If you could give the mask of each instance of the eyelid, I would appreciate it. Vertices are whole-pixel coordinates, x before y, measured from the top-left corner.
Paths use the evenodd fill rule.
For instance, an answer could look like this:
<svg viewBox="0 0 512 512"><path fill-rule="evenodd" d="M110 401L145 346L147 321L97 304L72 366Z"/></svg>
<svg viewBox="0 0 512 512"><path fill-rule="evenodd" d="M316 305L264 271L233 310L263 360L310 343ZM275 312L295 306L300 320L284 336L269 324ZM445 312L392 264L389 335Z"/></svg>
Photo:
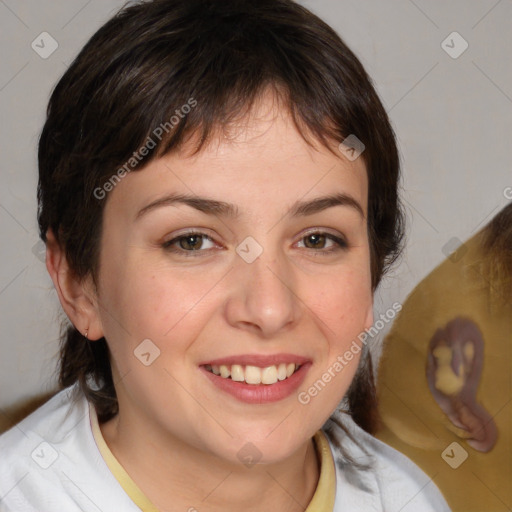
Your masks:
<svg viewBox="0 0 512 512"><path fill-rule="evenodd" d="M170 247L173 244L178 242L179 240L188 236L198 236L209 240L217 245L220 245L213 236L209 234L207 229L203 228L198 228L196 229L189 229L182 232L179 232L166 239L165 238L161 244L164 248ZM195 252L197 253L206 251L185 251L183 250L179 252Z"/></svg>
<svg viewBox="0 0 512 512"><path fill-rule="evenodd" d="M336 231L334 232L328 228L316 227L318 228L311 228L307 230L300 234L299 239L301 239L309 235L314 234L318 234L327 235L342 240L348 244L346 237L342 232Z"/></svg>
<svg viewBox="0 0 512 512"><path fill-rule="evenodd" d="M201 227L195 228L186 228L170 235L166 235L164 239L164 243L183 237L190 235L205 235L211 237L209 229Z"/></svg>

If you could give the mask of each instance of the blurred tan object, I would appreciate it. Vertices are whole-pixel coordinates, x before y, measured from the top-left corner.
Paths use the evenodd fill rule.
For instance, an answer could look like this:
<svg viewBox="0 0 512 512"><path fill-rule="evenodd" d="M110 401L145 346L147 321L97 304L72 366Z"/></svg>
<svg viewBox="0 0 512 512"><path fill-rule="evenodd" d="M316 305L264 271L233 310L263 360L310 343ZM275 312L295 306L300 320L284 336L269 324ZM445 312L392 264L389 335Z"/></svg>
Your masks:
<svg viewBox="0 0 512 512"><path fill-rule="evenodd" d="M50 399L57 391L42 394L20 401L5 409L0 409L0 434L8 430Z"/></svg>
<svg viewBox="0 0 512 512"><path fill-rule="evenodd" d="M432 477L455 512L504 512L512 509L512 204L509 204L482 230L462 245L424 279L410 294L386 339L378 373L378 392L383 423L377 437L406 454Z"/></svg>

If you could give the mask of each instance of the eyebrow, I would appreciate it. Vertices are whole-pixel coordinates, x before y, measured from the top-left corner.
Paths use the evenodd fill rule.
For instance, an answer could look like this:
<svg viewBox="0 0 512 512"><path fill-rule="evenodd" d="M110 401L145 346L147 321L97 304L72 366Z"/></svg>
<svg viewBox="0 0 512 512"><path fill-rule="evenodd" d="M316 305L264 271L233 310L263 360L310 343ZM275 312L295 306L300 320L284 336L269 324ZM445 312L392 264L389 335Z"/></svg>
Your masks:
<svg viewBox="0 0 512 512"><path fill-rule="evenodd" d="M143 207L136 215L136 220L140 219L145 214L158 208L178 204L183 204L209 215L237 218L240 214L237 206L227 202L185 194L171 194L158 199ZM294 203L287 213L293 217L300 217L312 215L332 207L339 206L346 206L355 209L361 216L364 220L365 216L362 206L356 199L349 195L342 193L319 197L309 201L298 201Z"/></svg>

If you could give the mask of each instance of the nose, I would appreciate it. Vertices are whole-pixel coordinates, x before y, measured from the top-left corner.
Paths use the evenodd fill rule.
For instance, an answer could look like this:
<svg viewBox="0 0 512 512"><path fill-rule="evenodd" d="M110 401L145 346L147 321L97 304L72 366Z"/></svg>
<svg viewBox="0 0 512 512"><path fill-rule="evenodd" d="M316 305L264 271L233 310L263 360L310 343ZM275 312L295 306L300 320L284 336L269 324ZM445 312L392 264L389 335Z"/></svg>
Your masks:
<svg viewBox="0 0 512 512"><path fill-rule="evenodd" d="M292 329L299 317L301 304L295 289L296 285L292 263L282 254L275 250L265 249L259 257L250 263L241 258L236 258L235 267L230 274L230 291L226 304L225 314L230 325L254 332L265 339L274 336L281 331Z"/></svg>

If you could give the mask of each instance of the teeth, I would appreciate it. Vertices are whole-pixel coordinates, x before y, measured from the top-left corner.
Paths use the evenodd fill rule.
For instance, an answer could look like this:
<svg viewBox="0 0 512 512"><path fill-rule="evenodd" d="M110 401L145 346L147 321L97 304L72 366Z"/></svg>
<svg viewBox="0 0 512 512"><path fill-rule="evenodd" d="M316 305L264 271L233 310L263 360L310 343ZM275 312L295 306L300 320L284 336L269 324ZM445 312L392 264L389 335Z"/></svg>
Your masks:
<svg viewBox="0 0 512 512"><path fill-rule="evenodd" d="M292 375L300 366L293 363L282 363L278 365L274 365L263 368L249 365L245 366L235 364L230 366L224 365L207 365L206 368L213 373L224 378L230 378L234 381L243 382L254 385L265 384L269 385L284 380Z"/></svg>
<svg viewBox="0 0 512 512"><path fill-rule="evenodd" d="M245 381L249 384L260 384L262 380L262 373L260 368L253 366L246 366L245 373Z"/></svg>
<svg viewBox="0 0 512 512"><path fill-rule="evenodd" d="M261 383L266 384L273 384L277 382L278 380L278 371L275 365L268 367L264 368L261 372Z"/></svg>
<svg viewBox="0 0 512 512"><path fill-rule="evenodd" d="M287 376L287 366L285 363L281 363L278 368L277 374L278 378L280 381L284 380Z"/></svg>
<svg viewBox="0 0 512 512"><path fill-rule="evenodd" d="M232 380L241 382L244 381L244 374L243 367L240 365L232 365L231 370L231 378Z"/></svg>

